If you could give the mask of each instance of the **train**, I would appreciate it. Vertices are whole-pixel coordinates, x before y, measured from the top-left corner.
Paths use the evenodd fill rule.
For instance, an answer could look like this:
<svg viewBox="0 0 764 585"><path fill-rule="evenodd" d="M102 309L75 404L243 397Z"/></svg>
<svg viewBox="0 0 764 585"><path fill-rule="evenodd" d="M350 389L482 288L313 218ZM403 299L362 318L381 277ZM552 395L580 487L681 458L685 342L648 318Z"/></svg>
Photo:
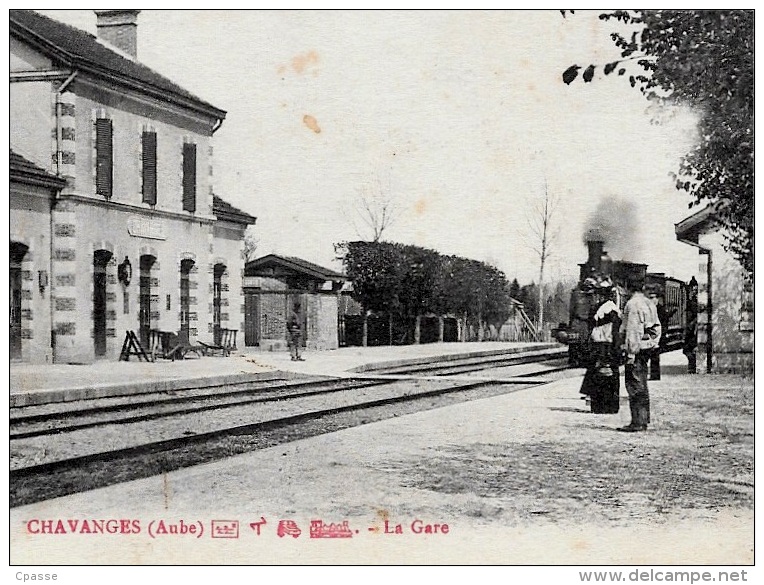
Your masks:
<svg viewBox="0 0 764 585"><path fill-rule="evenodd" d="M663 299L667 322L662 333L661 351L671 351L682 347L687 319L689 285L681 280L659 272L648 272L646 264L611 259L604 247L604 242L595 240L587 242L588 257L586 262L579 264L580 270L578 286L571 291L569 321L552 330L552 335L557 341L568 345L569 364L574 367L586 367L591 361L589 337L591 333L591 318L596 308L592 295L584 294L586 279L608 279L613 283L614 299L622 311L627 300L627 281L634 281L656 289L657 295Z"/></svg>

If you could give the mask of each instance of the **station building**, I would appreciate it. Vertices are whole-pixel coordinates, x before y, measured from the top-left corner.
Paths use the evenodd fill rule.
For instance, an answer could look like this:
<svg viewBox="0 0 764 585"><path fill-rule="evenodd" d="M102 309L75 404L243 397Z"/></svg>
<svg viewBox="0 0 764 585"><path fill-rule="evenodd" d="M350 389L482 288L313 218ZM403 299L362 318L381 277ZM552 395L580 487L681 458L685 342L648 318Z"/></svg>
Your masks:
<svg viewBox="0 0 764 585"><path fill-rule="evenodd" d="M716 220L714 204L710 204L675 225L675 232L678 240L698 249L697 340L697 351L698 367L708 372L729 372L752 373L754 365L754 300L753 281L747 275L739 263L725 248L724 236L720 223Z"/></svg>
<svg viewBox="0 0 764 585"><path fill-rule="evenodd" d="M97 359L117 359L127 330L134 330L145 344L152 328L184 333L192 340L215 341L222 328L243 330L242 257L244 231L256 218L232 206L214 193L212 137L225 118L225 112L202 100L137 61L137 10L96 10L98 37L31 11L10 10L11 264L12 358L33 362L89 363Z"/></svg>

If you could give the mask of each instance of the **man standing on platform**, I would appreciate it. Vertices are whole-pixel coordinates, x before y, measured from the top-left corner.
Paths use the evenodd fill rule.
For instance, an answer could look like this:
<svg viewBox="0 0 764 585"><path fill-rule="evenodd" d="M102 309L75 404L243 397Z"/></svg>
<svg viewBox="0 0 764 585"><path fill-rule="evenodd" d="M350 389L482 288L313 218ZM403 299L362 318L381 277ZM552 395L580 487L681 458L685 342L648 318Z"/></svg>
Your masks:
<svg viewBox="0 0 764 585"><path fill-rule="evenodd" d="M301 350L301 339L302 325L300 315L300 304L295 302L293 310L287 320L287 331L288 343L290 350L292 361L304 361L300 354Z"/></svg>
<svg viewBox="0 0 764 585"><path fill-rule="evenodd" d="M642 292L642 284L632 280L627 283L631 296L624 309L621 330L626 356L625 383L630 402L631 418L630 424L617 430L625 432L645 431L650 421L650 402L647 378L648 370L648 362L652 351L658 348L661 335L661 327L656 307Z"/></svg>

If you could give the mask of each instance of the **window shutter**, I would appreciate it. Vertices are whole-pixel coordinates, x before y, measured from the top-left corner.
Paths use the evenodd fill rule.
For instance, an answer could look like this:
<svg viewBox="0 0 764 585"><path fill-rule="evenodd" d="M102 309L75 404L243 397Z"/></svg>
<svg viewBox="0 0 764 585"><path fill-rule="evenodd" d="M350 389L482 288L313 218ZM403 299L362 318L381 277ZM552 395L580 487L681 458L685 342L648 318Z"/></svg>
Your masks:
<svg viewBox="0 0 764 585"><path fill-rule="evenodd" d="M142 135L142 184L143 202L148 204L155 205L157 201L157 136L156 132L145 131Z"/></svg>
<svg viewBox="0 0 764 585"><path fill-rule="evenodd" d="M96 193L103 196L108 199L112 196L113 151L112 146L112 120L105 118L100 118L95 121L96 127Z"/></svg>
<svg viewBox="0 0 764 585"><path fill-rule="evenodd" d="M196 144L185 143L183 146L183 209L186 211L195 212L196 208Z"/></svg>

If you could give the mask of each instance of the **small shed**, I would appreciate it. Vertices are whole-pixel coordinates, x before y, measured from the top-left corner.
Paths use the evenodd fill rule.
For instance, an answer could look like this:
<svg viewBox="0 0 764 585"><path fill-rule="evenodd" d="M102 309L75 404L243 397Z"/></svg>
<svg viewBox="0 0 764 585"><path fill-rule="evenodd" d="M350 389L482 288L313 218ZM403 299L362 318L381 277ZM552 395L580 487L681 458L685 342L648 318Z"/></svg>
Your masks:
<svg viewBox="0 0 764 585"><path fill-rule="evenodd" d="M245 303L245 346L257 346L270 351L286 349L286 321L295 306L303 324L303 344L306 348L320 350L335 349L339 346L338 337L338 314L340 290L347 279L344 275L300 258L271 254L245 263L243 283Z"/></svg>

